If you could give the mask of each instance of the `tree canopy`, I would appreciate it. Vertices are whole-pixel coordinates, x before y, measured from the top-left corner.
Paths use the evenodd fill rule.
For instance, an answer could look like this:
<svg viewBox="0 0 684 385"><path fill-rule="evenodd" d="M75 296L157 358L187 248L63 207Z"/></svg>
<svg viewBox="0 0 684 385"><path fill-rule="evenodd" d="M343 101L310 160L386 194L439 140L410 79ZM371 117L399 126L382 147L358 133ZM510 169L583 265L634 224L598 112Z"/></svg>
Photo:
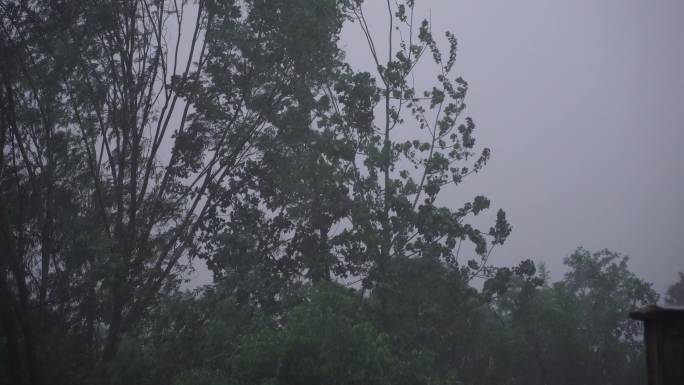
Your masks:
<svg viewBox="0 0 684 385"><path fill-rule="evenodd" d="M501 208L490 217L492 224L480 229L473 217L486 212L492 204L484 195L471 196L457 206L442 198L485 167L492 151L475 142L475 120L465 115L468 83L456 74L458 43L453 33L434 34L428 20L417 20L414 0L387 2L390 19L383 36L373 36L361 0L143 0L58 2L41 0L0 3L0 327L0 383L23 384L455 384L638 383L644 379L638 326L625 319L627 310L658 300L651 286L628 271L626 258L613 252L577 250L567 260L568 275L555 284L528 259L516 266L493 266L489 258L493 248L502 245L513 230ZM374 72L353 69L338 44L342 27L351 23L363 32ZM196 264L206 264L213 275L213 283L190 292L183 285ZM415 84L412 76L421 63L434 70L433 84ZM680 304L681 281L668 291L668 301Z"/></svg>

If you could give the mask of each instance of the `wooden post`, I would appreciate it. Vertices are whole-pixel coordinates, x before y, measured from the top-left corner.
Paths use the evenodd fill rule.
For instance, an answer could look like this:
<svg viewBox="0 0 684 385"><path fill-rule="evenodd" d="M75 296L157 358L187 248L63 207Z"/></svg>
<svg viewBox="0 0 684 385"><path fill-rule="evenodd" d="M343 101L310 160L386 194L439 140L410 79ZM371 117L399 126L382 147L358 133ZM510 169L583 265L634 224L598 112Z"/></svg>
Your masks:
<svg viewBox="0 0 684 385"><path fill-rule="evenodd" d="M630 317L644 322L644 335L649 385L684 385L684 307L660 307L656 305L650 305L630 313Z"/></svg>

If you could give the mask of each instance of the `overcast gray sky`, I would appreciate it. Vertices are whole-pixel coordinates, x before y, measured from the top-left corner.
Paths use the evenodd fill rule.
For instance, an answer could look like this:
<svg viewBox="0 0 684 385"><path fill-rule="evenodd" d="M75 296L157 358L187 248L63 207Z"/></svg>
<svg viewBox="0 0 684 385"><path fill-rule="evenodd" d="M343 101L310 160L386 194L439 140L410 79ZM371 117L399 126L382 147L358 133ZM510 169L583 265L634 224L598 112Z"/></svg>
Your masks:
<svg viewBox="0 0 684 385"><path fill-rule="evenodd" d="M631 256L631 268L662 292L684 268L684 235L680 226L684 213L684 152L679 149L684 139L684 0L421 0L417 16L431 16L435 36L450 29L459 40L459 57L455 70L470 83L467 114L476 120L478 144L492 148L493 158L483 172L465 182L450 198L456 206L475 194L485 194L493 200L493 206L505 208L514 231L505 245L494 253L494 264L507 265L528 257L545 262L555 279L562 278L562 259L580 245L592 250L608 248ZM341 45L348 51L348 60L358 68L369 68L368 53L357 23L345 28ZM384 0L366 0L365 15L376 33L386 34L387 15ZM416 81L429 80L428 74L420 73Z"/></svg>

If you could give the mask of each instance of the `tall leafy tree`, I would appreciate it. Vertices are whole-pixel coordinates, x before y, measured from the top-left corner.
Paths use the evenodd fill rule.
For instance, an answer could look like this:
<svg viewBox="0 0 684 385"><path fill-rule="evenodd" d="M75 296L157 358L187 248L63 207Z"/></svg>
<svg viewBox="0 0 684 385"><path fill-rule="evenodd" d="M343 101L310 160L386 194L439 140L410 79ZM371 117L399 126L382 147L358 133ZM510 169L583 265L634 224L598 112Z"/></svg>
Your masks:
<svg viewBox="0 0 684 385"><path fill-rule="evenodd" d="M366 289L385 279L386 265L396 258L435 258L455 268L469 270L468 278L488 274L487 259L493 247L504 242L511 230L503 211L498 211L496 223L486 232L467 224L468 216L479 214L491 204L486 197L478 196L458 208L442 206L437 200L446 185L458 185L468 175L481 170L491 154L487 147L476 154L473 122L471 118L458 119L465 108L466 82L452 74L456 59L456 39L447 32L449 55L442 55L426 21L413 21L414 1L388 4L389 24L388 58L382 62L376 49L379 45L370 34L361 2L354 2L346 9L348 18L359 24L368 40L370 55L378 70L375 78L371 73L354 71L341 61L331 67L330 76L300 103L297 113L281 117L279 125L299 127L259 143L264 155L249 165L259 175L227 207L239 207L211 226L219 230L208 234L206 256L217 277L234 274L245 276L256 272L277 272L276 277L297 277L314 281L337 279L362 280ZM434 87L415 88L409 79L424 54L432 57L438 74ZM475 244L475 255L459 255L463 240ZM331 27L311 26L312 30L323 29L323 36ZM330 56L343 57L333 45ZM334 24L337 34L342 24Z"/></svg>
<svg viewBox="0 0 684 385"><path fill-rule="evenodd" d="M297 137L282 130L296 130L297 124L280 124L294 119L309 101L308 88L325 77L329 62L337 60L324 46L331 43L331 33L319 35L305 33L308 24L335 25L344 4L333 1L322 2L206 1L35 2L3 3L1 51L11 53L3 56L1 101L2 243L1 285L3 325L12 381L38 383L52 377L64 382L104 380L107 365L117 353L122 334L139 322L161 292L178 284L190 258L202 251L196 234L210 224L218 206L226 209L233 196L256 175L244 166L257 155L255 147L264 137ZM93 369L75 374L72 364ZM74 342L70 350L56 342ZM320 12L308 14L310 5ZM73 356L58 351L69 350Z"/></svg>
<svg viewBox="0 0 684 385"><path fill-rule="evenodd" d="M625 317L629 309L658 300L650 285L629 271L626 257L607 251L592 253L580 248L565 261L570 272L554 285L527 260L513 268L493 268L488 259L493 247L503 244L511 229L502 210L488 231L468 223L491 205L487 197L477 196L460 207L446 206L443 197L469 175L483 169L491 152L475 146L473 119L463 116L468 83L454 75L458 43L446 32L444 54L427 21L416 21L414 0L387 1L387 35L372 36L362 0L97 1L60 2L40 1L0 3L0 94L0 383L78 383L389 383L472 384L627 383L643 380L640 328ZM353 70L346 62L337 40L346 21L363 31L374 73ZM197 256L213 270L215 283L191 293L178 290ZM434 84L415 85L412 79L416 69L435 69ZM679 282L669 289L667 302L678 303ZM481 291L470 285L475 277L487 278Z"/></svg>
<svg viewBox="0 0 684 385"><path fill-rule="evenodd" d="M464 222L468 215L476 215L489 207L490 201L481 195L459 208L441 206L437 199L446 186L460 184L466 176L480 171L490 157L488 147L476 152L473 119L463 116L468 83L453 74L457 53L457 40L449 31L445 33L449 53L442 53L427 20L417 21L414 17L415 1L391 2L387 1L388 22L386 38L372 35L361 4L357 3L352 14L365 35L379 81L374 91L380 100L382 117L365 132L359 132L357 143L361 159L354 169L357 180L353 190L361 203L352 217L353 229L349 232L352 239L361 240L372 257L373 267L369 283L375 280L382 281L386 265L390 259L416 257L435 258L453 266L472 268L472 276L482 273L492 247L503 243L511 229L502 210L498 212L496 225L487 231L481 231ZM424 56L429 56L436 70L435 84L415 86L411 79ZM469 240L474 243L477 257L467 263L459 253L462 240ZM398 129L411 131L409 138L400 136Z"/></svg>
<svg viewBox="0 0 684 385"><path fill-rule="evenodd" d="M291 53L293 66L281 74L287 82L294 78L288 110L273 110L271 104L265 104L263 108L270 110L271 127L255 142L254 149L261 155L248 160L238 179L246 181L236 195L226 197L216 209L203 235L204 247L202 253L217 279L227 278L241 285L245 298L255 294L263 304L274 298L282 285L305 276L315 281L331 278L329 267L336 264L327 239L334 225L346 215L345 203L348 199L345 184L348 179L342 166L345 159L349 159L350 150L343 148L342 133L331 130L316 130L314 124L315 118L331 107L327 93L329 85L346 69L337 42L345 15L343 2L337 2L339 9L330 6L336 2L303 1L299 2L271 2L263 6L271 12L276 8L278 17L271 21L275 26L292 32L292 40L282 46ZM282 60L283 52L275 51L268 60L278 62Z"/></svg>

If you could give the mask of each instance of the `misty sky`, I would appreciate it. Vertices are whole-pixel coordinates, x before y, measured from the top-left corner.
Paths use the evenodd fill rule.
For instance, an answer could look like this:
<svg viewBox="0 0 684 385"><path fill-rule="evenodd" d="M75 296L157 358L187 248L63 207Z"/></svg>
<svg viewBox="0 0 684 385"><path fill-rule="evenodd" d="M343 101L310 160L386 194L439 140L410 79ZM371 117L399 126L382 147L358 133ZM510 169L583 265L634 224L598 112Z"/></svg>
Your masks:
<svg viewBox="0 0 684 385"><path fill-rule="evenodd" d="M455 71L470 83L466 114L476 119L478 144L492 148L492 159L485 170L449 193L448 201L458 206L477 193L491 197L493 206L505 208L514 231L505 245L494 252L494 265L510 265L525 257L545 262L555 280L563 276L562 259L580 245L592 250L608 248L631 256L630 267L661 292L678 277L676 271L684 271L684 235L679 224L684 215L684 153L679 149L684 140L684 22L684 0L568 0L562 1L540 0L422 0L417 16L432 18L433 34L443 36L443 30L451 30L459 40L459 55ZM347 59L358 68L370 69L368 52L357 24L350 24L344 31L341 44L348 53ZM386 36L387 14L384 0L366 0L365 14L377 37ZM430 80L430 71L421 71L416 83Z"/></svg>

